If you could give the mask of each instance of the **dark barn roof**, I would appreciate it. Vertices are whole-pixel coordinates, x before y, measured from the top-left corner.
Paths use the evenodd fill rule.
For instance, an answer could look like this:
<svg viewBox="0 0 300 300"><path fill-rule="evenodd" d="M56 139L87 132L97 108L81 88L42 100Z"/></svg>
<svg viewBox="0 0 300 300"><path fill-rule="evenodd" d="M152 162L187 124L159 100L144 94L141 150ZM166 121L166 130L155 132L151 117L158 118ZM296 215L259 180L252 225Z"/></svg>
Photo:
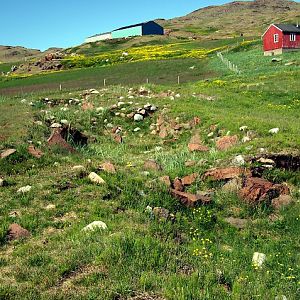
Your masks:
<svg viewBox="0 0 300 300"><path fill-rule="evenodd" d="M115 31L122 30L135 27L142 26L151 22L156 23L153 21L147 21L149 22L145 22L136 24L123 27L113 30ZM157 22L156 24L158 25Z"/></svg>
<svg viewBox="0 0 300 300"><path fill-rule="evenodd" d="M273 24L280 29L285 33L300 33L300 27L295 26L297 25L289 24Z"/></svg>

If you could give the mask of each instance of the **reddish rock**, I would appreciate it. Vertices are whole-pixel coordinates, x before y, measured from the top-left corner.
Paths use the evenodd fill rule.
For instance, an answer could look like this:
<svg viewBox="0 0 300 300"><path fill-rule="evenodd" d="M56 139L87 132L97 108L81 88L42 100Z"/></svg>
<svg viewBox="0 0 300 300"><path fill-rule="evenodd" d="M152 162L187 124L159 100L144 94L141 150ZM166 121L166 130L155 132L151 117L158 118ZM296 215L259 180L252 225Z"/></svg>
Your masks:
<svg viewBox="0 0 300 300"><path fill-rule="evenodd" d="M128 114L127 113L127 118L131 118L130 119L134 118L135 112L133 112Z"/></svg>
<svg viewBox="0 0 300 300"><path fill-rule="evenodd" d="M198 117L194 117L192 121L190 121L191 128L192 127L194 127L200 124L201 123L201 119Z"/></svg>
<svg viewBox="0 0 300 300"><path fill-rule="evenodd" d="M171 189L171 193L172 195L180 200L182 204L188 207L193 207L197 205L198 204L208 204L211 202L211 198L207 196L203 196L201 195L188 193L177 191L173 189Z"/></svg>
<svg viewBox="0 0 300 300"><path fill-rule="evenodd" d="M123 143L123 139L121 135L117 134L114 135L114 140L115 142L120 144Z"/></svg>
<svg viewBox="0 0 300 300"><path fill-rule="evenodd" d="M208 152L210 150L209 147L206 146L201 144L194 144L190 143L189 142L188 147L191 152Z"/></svg>
<svg viewBox="0 0 300 300"><path fill-rule="evenodd" d="M170 188L172 184L169 176L163 176L159 178L160 182L161 182L167 186L169 188Z"/></svg>
<svg viewBox="0 0 300 300"><path fill-rule="evenodd" d="M77 151L68 143L66 141L62 136L61 134L62 130L61 128L56 128L58 129L54 129L49 139L48 140L48 145L51 146L55 146L73 153Z"/></svg>
<svg viewBox="0 0 300 300"><path fill-rule="evenodd" d="M93 110L94 106L92 103L88 102L83 102L82 106L81 106L83 111L92 110Z"/></svg>
<svg viewBox="0 0 300 300"><path fill-rule="evenodd" d="M199 176L199 174L197 173L193 173L193 174L186 176L181 179L181 181L184 187L185 186L192 185L196 180Z"/></svg>
<svg viewBox="0 0 300 300"><path fill-rule="evenodd" d="M218 168L212 169L208 171L204 174L204 178L209 178L216 181L219 180L227 180L240 177L243 176L251 176L251 172L248 170L244 168L234 167L230 167L228 168Z"/></svg>
<svg viewBox="0 0 300 300"><path fill-rule="evenodd" d="M1 154L1 159L5 158L15 153L16 151L16 149L6 149L8 150L4 150Z"/></svg>
<svg viewBox="0 0 300 300"><path fill-rule="evenodd" d="M241 189L239 194L242 199L248 203L252 204L256 204L267 201L267 202L271 202L272 199L279 197L281 193L288 193L288 188L285 186L278 184L273 184L273 183L261 178L254 177L250 177L245 180L244 184L242 189Z"/></svg>
<svg viewBox="0 0 300 300"><path fill-rule="evenodd" d="M11 224L9 227L7 234L7 239L11 241L11 240L15 240L28 237L30 236L30 232L27 230L21 227L20 225L16 224Z"/></svg>
<svg viewBox="0 0 300 300"><path fill-rule="evenodd" d="M31 144L28 148L28 152L33 156L37 158L41 158L43 156L43 152L41 150L37 149L32 145Z"/></svg>
<svg viewBox="0 0 300 300"><path fill-rule="evenodd" d="M105 162L100 165L100 169L108 173L114 174L116 173L116 169L114 165L110 162Z"/></svg>
<svg viewBox="0 0 300 300"><path fill-rule="evenodd" d="M277 198L273 199L271 204L272 206L275 210L279 210L284 207L289 206L293 201L292 197L289 195L282 195Z"/></svg>
<svg viewBox="0 0 300 300"><path fill-rule="evenodd" d="M182 191L180 192L184 191L184 186L181 181L181 179L177 177L177 179L176 177L173 183L173 186L176 191Z"/></svg>
<svg viewBox="0 0 300 300"><path fill-rule="evenodd" d="M221 138L216 142L216 146L218 150L222 151L227 150L234 146L238 143L238 136L234 135L236 136L226 136Z"/></svg>
<svg viewBox="0 0 300 300"><path fill-rule="evenodd" d="M168 132L166 126L162 125L161 124L159 131L159 137L163 139L164 139L168 136Z"/></svg>
<svg viewBox="0 0 300 300"><path fill-rule="evenodd" d="M188 145L189 150L192 152L197 151L201 152L205 152L209 151L209 147L205 146L202 142L199 134L195 134L191 139Z"/></svg>
<svg viewBox="0 0 300 300"><path fill-rule="evenodd" d="M162 167L154 160L147 160L144 164L144 169L146 170L161 171L162 169Z"/></svg>

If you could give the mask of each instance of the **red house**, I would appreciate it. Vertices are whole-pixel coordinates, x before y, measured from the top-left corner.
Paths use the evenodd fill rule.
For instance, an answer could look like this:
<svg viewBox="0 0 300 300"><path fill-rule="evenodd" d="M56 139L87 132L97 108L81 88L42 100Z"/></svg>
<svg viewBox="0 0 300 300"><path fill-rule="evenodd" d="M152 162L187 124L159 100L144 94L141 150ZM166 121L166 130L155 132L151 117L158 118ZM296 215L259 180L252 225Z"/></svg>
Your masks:
<svg viewBox="0 0 300 300"><path fill-rule="evenodd" d="M264 55L273 55L282 54L283 52L290 51L300 50L300 25L280 24L271 24L263 35Z"/></svg>

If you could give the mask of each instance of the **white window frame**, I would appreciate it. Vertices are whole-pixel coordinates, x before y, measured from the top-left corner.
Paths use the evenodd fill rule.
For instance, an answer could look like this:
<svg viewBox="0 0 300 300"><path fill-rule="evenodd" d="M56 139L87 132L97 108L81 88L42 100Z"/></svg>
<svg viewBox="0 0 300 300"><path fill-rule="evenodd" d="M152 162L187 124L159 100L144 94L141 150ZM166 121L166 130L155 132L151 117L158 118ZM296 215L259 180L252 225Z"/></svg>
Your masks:
<svg viewBox="0 0 300 300"><path fill-rule="evenodd" d="M290 40L291 42L295 42L296 40L296 34L295 33L291 33L290 36Z"/></svg>
<svg viewBox="0 0 300 300"><path fill-rule="evenodd" d="M274 43L279 43L279 34L274 34Z"/></svg>

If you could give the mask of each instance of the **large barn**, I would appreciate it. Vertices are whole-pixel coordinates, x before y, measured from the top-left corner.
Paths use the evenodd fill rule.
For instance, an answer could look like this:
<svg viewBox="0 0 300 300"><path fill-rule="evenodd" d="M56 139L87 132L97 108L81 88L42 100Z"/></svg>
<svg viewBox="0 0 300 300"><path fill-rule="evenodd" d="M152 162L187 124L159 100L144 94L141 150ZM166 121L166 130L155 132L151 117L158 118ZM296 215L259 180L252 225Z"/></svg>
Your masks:
<svg viewBox="0 0 300 300"><path fill-rule="evenodd" d="M120 28L108 33L99 34L89 37L85 39L85 43L95 42L100 41L121 38L125 38L137 36L154 35L164 35L164 28L155 22L153 21L148 21L150 22L146 22L128 26Z"/></svg>
<svg viewBox="0 0 300 300"><path fill-rule="evenodd" d="M125 38L133 36L155 35L162 35L164 34L164 30L162 26L153 21L148 21L150 22L141 23L124 27L117 29L112 32L112 38Z"/></svg>
<svg viewBox="0 0 300 300"><path fill-rule="evenodd" d="M300 25L282 24L271 24L263 35L264 55L268 56L269 55L273 55L282 54L283 52L300 50Z"/></svg>

